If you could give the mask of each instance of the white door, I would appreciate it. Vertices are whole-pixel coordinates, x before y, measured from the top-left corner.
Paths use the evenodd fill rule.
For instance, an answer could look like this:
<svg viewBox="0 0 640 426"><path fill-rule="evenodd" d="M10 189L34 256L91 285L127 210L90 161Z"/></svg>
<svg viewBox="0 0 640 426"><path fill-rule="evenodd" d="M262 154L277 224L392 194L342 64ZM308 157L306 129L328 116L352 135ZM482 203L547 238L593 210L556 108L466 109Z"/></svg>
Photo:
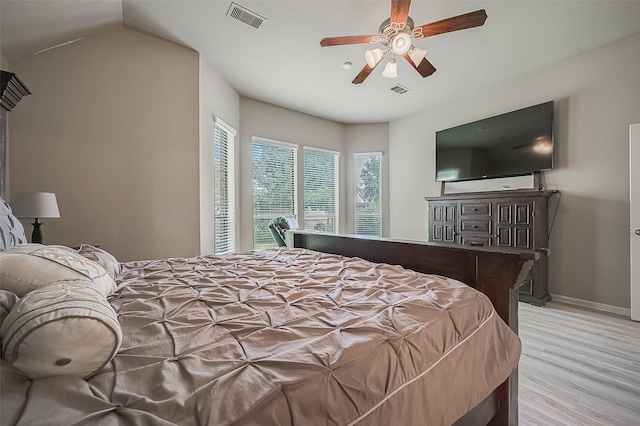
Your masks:
<svg viewBox="0 0 640 426"><path fill-rule="evenodd" d="M630 125L630 235L631 287L631 317L633 320L640 321L640 123Z"/></svg>

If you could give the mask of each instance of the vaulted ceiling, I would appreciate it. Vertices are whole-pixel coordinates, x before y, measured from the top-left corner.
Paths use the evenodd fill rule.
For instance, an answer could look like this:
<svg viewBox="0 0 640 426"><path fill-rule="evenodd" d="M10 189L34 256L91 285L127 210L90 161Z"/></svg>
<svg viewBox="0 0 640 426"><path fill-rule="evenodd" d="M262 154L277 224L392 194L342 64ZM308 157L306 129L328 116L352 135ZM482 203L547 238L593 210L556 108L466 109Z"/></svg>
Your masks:
<svg viewBox="0 0 640 426"><path fill-rule="evenodd" d="M236 4L265 19L259 29L227 16L232 0L181 1L129 0L16 0L0 0L0 41L3 56L11 63L40 50L84 37L91 37L111 27L120 25L157 36L196 50L241 95L344 123L385 122L433 106L463 98L498 83L621 39L640 33L640 1L412 1L409 16L419 25L484 8L489 16L484 26L417 40L413 44L428 51L427 57L438 71L424 79L406 61L398 61L398 77L390 80L382 76L382 66L376 68L363 84L355 85L351 82L365 64L364 53L370 46L361 44L320 48L319 42L323 37L377 33L380 25L390 14L390 1L311 1L252 1L236 0ZM389 89L399 84L409 89L405 94L399 94ZM345 61L353 64L349 70L342 67Z"/></svg>

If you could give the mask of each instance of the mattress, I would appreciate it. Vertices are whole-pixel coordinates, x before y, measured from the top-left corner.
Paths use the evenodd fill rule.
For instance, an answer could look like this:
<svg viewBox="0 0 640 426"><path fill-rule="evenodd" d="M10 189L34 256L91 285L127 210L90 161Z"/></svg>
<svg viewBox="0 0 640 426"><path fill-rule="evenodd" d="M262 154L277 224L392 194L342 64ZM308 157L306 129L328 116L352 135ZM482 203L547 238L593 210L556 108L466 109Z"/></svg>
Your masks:
<svg viewBox="0 0 640 426"><path fill-rule="evenodd" d="M117 278L118 290L108 298L122 328L122 343L116 357L100 371L88 379L66 376L29 380L4 362L2 366L1 408L2 424L193 425L449 425L489 395L515 369L522 349L517 335L499 318L486 296L454 279L418 273L395 266L301 249L280 248L226 255L127 262Z"/></svg>

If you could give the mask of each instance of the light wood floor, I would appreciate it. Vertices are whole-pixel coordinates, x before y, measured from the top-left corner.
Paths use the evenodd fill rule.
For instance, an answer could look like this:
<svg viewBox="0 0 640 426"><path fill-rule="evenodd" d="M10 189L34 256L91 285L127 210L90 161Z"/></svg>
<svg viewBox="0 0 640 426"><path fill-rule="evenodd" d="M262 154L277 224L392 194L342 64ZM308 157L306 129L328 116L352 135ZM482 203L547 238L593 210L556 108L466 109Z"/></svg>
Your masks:
<svg viewBox="0 0 640 426"><path fill-rule="evenodd" d="M560 425L582 426L601 425L607 426L626 425L640 426L640 323L629 319L550 301L543 309L521 302L519 306L519 333L524 347L519 366L519 422L520 426L539 425L549 426Z"/></svg>

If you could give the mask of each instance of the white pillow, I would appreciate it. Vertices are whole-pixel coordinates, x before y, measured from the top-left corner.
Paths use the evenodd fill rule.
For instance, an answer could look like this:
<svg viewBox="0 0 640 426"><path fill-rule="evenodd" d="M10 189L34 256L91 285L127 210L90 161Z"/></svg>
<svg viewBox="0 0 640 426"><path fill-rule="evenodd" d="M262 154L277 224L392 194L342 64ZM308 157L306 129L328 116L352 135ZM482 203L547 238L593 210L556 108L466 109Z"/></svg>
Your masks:
<svg viewBox="0 0 640 426"><path fill-rule="evenodd" d="M15 304L3 322L0 331L2 339L2 355L5 360L30 378L40 378L67 374L86 378L102 369L115 355L122 341L122 332L114 310L100 291L88 285L86 279L49 284L34 290Z"/></svg>
<svg viewBox="0 0 640 426"><path fill-rule="evenodd" d="M90 260L95 262L104 268L107 273L115 280L121 270L120 264L114 256L105 250L86 244L82 244L77 252L79 254Z"/></svg>
<svg viewBox="0 0 640 426"><path fill-rule="evenodd" d="M21 297L37 288L51 283L69 280L87 280L88 285L97 287L105 297L116 289L116 284L103 267L79 254L56 247L51 247L38 244L24 244L0 253L0 289L10 291Z"/></svg>
<svg viewBox="0 0 640 426"><path fill-rule="evenodd" d="M2 290L0 290L0 327L9 313L13 307L20 299L14 293Z"/></svg>
<svg viewBox="0 0 640 426"><path fill-rule="evenodd" d="M0 252L11 248L19 244L27 243L27 241L22 224L12 213L11 209L4 199L0 198Z"/></svg>

